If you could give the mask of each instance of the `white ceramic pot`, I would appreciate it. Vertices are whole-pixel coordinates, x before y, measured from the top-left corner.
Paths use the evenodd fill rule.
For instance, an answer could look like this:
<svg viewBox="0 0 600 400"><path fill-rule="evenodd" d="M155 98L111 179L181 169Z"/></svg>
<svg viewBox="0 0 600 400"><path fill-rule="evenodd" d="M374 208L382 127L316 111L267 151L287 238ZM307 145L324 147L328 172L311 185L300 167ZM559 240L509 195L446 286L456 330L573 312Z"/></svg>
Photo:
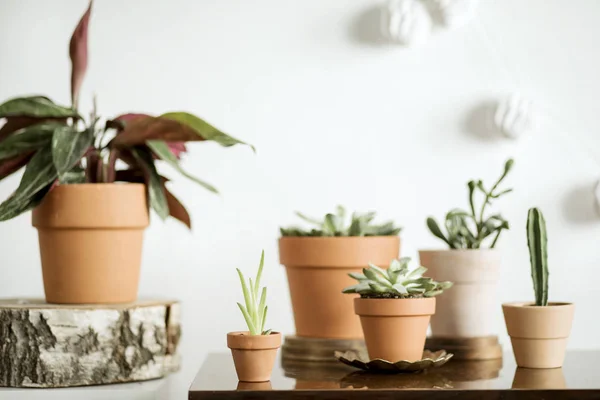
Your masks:
<svg viewBox="0 0 600 400"><path fill-rule="evenodd" d="M500 263L500 253L493 249L479 249L475 250L419 250L420 264L429 269L425 275L437 281L450 281L454 283L453 287L438 296L437 309L431 320L432 336L439 337L465 338L470 337L497 336L498 330L497 324L499 304L497 297L497 285Z"/></svg>

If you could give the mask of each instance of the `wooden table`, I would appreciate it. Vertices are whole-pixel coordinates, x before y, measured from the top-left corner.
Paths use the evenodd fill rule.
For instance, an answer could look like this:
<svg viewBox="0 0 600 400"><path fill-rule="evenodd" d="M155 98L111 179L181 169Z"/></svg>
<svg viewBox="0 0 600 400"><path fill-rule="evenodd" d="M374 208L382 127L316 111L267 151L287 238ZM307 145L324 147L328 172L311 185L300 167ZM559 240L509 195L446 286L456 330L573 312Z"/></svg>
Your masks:
<svg viewBox="0 0 600 400"><path fill-rule="evenodd" d="M568 399L578 400L600 399L600 351L573 351L568 353L563 368L542 370L516 368L513 354L505 354L503 359L483 361L451 361L442 367L416 374L374 375L341 365L323 367L318 364L286 364L284 369L278 362L274 369L271 382L254 384L238 382L230 354L210 354L199 371L189 390L189 400L220 399L374 399L430 400L447 399Z"/></svg>

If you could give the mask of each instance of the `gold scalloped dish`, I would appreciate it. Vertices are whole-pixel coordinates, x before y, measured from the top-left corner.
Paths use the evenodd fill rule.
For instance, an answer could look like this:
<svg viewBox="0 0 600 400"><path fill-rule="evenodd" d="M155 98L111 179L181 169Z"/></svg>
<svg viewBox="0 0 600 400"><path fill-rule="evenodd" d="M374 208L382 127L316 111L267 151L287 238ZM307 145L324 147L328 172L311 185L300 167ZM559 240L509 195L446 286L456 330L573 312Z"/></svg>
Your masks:
<svg viewBox="0 0 600 400"><path fill-rule="evenodd" d="M365 353L350 350L345 352L337 351L334 354L339 361L347 365L367 371L377 373L409 373L421 371L431 368L441 367L453 357L453 353L448 353L444 350L433 352L428 350L424 350L423 359L414 362L403 360L395 362L391 362L380 359L369 360Z"/></svg>

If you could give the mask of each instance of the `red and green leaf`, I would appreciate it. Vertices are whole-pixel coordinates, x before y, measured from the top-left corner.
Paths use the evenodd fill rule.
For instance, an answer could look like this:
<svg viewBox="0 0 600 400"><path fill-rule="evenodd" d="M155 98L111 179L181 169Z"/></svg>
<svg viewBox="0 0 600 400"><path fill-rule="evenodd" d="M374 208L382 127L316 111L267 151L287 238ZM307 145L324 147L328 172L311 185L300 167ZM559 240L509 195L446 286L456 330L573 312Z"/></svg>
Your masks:
<svg viewBox="0 0 600 400"><path fill-rule="evenodd" d="M77 108L79 93L86 73L88 62L88 31L92 5L93 1L90 1L88 8L81 18L72 35L69 46L69 53L72 65L71 82L71 98L73 107Z"/></svg>
<svg viewBox="0 0 600 400"><path fill-rule="evenodd" d="M115 147L125 147L143 144L150 140L161 140L167 142L177 142L200 141L208 140L216 142L226 147L245 143L226 134L198 117L188 113L180 112L163 114L161 117L154 117L136 118L126 125L124 130L111 141L110 146Z"/></svg>
<svg viewBox="0 0 600 400"><path fill-rule="evenodd" d="M43 119L55 118L59 119L72 118L80 118L76 110L58 105L48 98L43 96L30 96L11 99L0 105L0 118L23 117L27 117ZM28 120L21 120L16 122L22 127L27 126Z"/></svg>
<svg viewBox="0 0 600 400"><path fill-rule="evenodd" d="M10 159L23 153L28 153L49 144L52 140L55 131L68 128L67 126L56 122L43 122L38 124L26 127L17 131L0 143L0 160Z"/></svg>
<svg viewBox="0 0 600 400"><path fill-rule="evenodd" d="M184 224L191 230L191 219L189 213L180 201L170 192L166 186L168 179L162 176L160 176L166 198L170 216L178 220ZM145 183L145 177L143 172L139 169L129 169L125 170L120 170L116 171L116 180L120 181L136 183Z"/></svg>
<svg viewBox="0 0 600 400"><path fill-rule="evenodd" d="M0 161L0 181L16 172L27 164L31 159L35 153L35 151L30 151L32 152L23 153L10 159Z"/></svg>

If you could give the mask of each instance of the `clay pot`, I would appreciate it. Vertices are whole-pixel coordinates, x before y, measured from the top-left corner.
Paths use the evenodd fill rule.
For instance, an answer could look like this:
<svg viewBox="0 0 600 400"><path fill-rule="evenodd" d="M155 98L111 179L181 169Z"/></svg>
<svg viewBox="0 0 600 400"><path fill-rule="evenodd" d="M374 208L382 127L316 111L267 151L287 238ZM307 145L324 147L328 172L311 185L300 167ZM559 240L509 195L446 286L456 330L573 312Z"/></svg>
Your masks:
<svg viewBox="0 0 600 400"><path fill-rule="evenodd" d="M360 318L368 353L370 359L381 359L392 362L404 360L411 361L417 361L422 359L427 330L429 325L431 315L435 314L436 304L436 298L402 299L380 299L354 298L355 312Z"/></svg>
<svg viewBox="0 0 600 400"><path fill-rule="evenodd" d="M420 264L428 268L426 275L437 281L450 281L454 283L452 290L446 291L440 295L436 312L431 321L432 337L442 337L459 338L493 336L497 334L498 329L496 319L498 311L497 285L500 263L500 253L493 249L479 249L477 250L419 250Z"/></svg>
<svg viewBox="0 0 600 400"><path fill-rule="evenodd" d="M512 345L517 365L526 368L557 368L562 367L564 359L567 342L570 332L574 315L574 303L550 303L546 306L536 306L531 303L522 303L507 303L502 305L507 329Z"/></svg>
<svg viewBox="0 0 600 400"><path fill-rule="evenodd" d="M46 300L50 303L75 304L120 303L133 302L137 297L143 239L143 233L149 222L145 185L141 184L75 184L71 185L60 185L52 189L32 214L32 225L38 229L39 243Z"/></svg>
<svg viewBox="0 0 600 400"><path fill-rule="evenodd" d="M281 334L275 331L269 335L251 335L247 332L232 332L227 334L227 345L231 350L239 382L263 382L270 381L271 374L275 361L278 349L281 345Z"/></svg>
<svg viewBox="0 0 600 400"><path fill-rule="evenodd" d="M295 322L297 336L320 338L343 339L362 339L362 332L358 318L354 315L352 301L356 296L340 294L343 288L353 285L357 282L347 275L351 272L359 272L371 262L385 269L393 259L398 258L400 247L400 238L396 236L383 236L381 237L283 237L279 239L280 262L286 267Z"/></svg>
<svg viewBox="0 0 600 400"><path fill-rule="evenodd" d="M565 389L567 388L565 379L562 368L537 369L527 368L516 368L515 375L512 384L512 389Z"/></svg>

